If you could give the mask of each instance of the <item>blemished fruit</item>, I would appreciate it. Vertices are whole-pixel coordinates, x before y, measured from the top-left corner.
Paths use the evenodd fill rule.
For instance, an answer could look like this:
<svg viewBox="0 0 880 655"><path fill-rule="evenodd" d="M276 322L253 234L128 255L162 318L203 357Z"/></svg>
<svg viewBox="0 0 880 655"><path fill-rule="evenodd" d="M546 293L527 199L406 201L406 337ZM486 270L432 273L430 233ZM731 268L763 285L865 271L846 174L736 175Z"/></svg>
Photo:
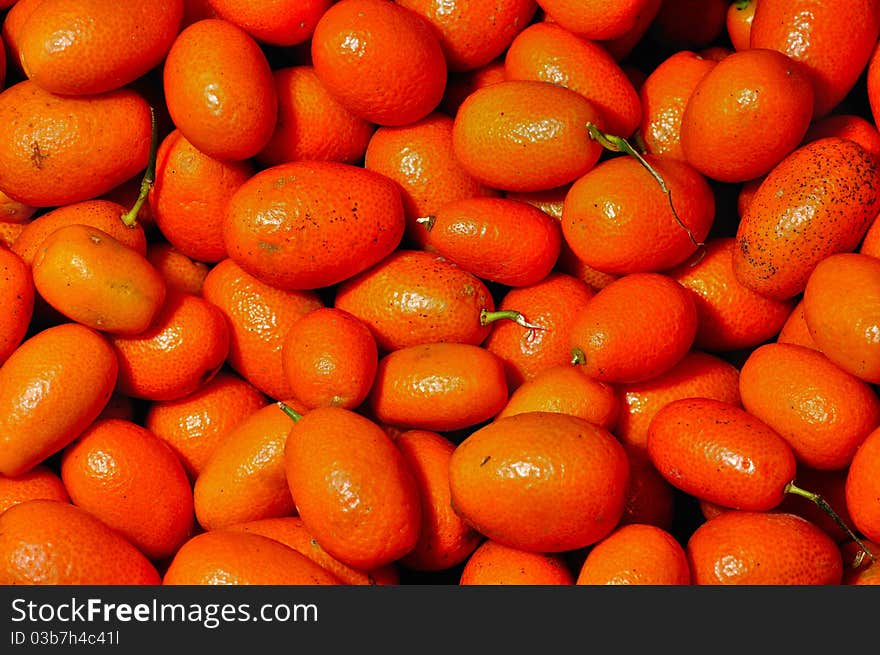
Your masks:
<svg viewBox="0 0 880 655"><path fill-rule="evenodd" d="M880 159L854 142L836 137L828 137L811 142L793 151L772 169L758 188L736 230L737 247L733 254L734 273L742 284L758 293L777 300L789 299L804 291L809 276L820 261L832 254L855 251L880 209Z"/></svg>
<svg viewBox="0 0 880 655"><path fill-rule="evenodd" d="M401 195L393 181L383 175L351 165L335 162L303 162L288 163L264 169L239 186L227 202L223 219L223 239L230 257L258 279L281 289L313 289L330 286L352 277L379 262L398 246L404 231L404 216Z"/></svg>
<svg viewBox="0 0 880 655"><path fill-rule="evenodd" d="M24 80L0 92L0 189L11 198L35 207L53 207L90 199L107 192L140 172L147 165L150 142L151 119L150 107L142 95L130 88L124 88L93 96L59 96L46 91L30 80Z"/></svg>

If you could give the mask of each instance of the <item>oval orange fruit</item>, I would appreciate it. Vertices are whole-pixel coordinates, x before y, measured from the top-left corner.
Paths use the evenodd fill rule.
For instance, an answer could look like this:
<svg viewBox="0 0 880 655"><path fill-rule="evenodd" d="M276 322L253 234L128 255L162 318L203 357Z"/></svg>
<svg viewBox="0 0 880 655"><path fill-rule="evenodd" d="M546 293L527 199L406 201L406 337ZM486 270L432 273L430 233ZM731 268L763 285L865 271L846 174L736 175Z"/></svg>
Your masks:
<svg viewBox="0 0 880 655"><path fill-rule="evenodd" d="M835 585L840 583L843 573L842 556L835 542L823 531L805 519L791 514L770 512L728 511L703 523L691 534L686 547L694 585Z"/></svg>
<svg viewBox="0 0 880 655"><path fill-rule="evenodd" d="M509 398L502 361L497 356L480 346L464 343L441 343L415 344L395 350L383 356L379 361L374 382L368 400L370 410L380 422L400 427L442 431L451 431L470 427L494 417L503 407Z"/></svg>
<svg viewBox="0 0 880 655"><path fill-rule="evenodd" d="M55 231L41 243L35 255L32 266L35 288L50 305L68 317L86 326L112 334L135 335L142 333L153 323L164 305L167 289L163 278L144 256L101 230L81 225L70 225Z"/></svg>
<svg viewBox="0 0 880 655"><path fill-rule="evenodd" d="M304 414L295 423L289 419L292 429L285 448L286 478L299 514L316 540L327 552L348 565L364 570L371 570L400 559L415 547L421 528L422 506L416 481L403 456L394 443L376 423L353 411L335 407L318 407Z"/></svg>
<svg viewBox="0 0 880 655"><path fill-rule="evenodd" d="M820 261L836 253L854 251L880 210L880 159L854 142L836 137L827 137L803 145L779 162L759 186L736 230L737 247L733 254L734 273L743 285L765 296L779 300L791 298L804 291L809 276Z"/></svg>
<svg viewBox="0 0 880 655"><path fill-rule="evenodd" d="M405 125L425 117L439 105L447 80L447 65L436 28L420 14L400 4L376 0L340 0L332 5L320 18L312 35L310 52L316 74L333 96L352 113L378 125Z"/></svg>
<svg viewBox="0 0 880 655"><path fill-rule="evenodd" d="M581 418L558 413L530 412L500 419L472 433L456 449L450 462L450 485L453 506L458 514L483 535L510 547L541 553L568 551L596 543L612 531L622 516L630 465L623 447L609 432Z"/></svg>
<svg viewBox="0 0 880 655"><path fill-rule="evenodd" d="M25 340L0 368L0 474L13 476L25 473L70 443L97 418L108 402L115 388L118 366L115 354L108 341L96 331L75 323L65 323L41 331Z"/></svg>
<svg viewBox="0 0 880 655"><path fill-rule="evenodd" d="M617 383L631 383L644 381L667 372L681 360L691 348L697 329L697 314L695 304L688 291L668 276L658 273L632 273L616 280L597 293L577 315L570 326L569 341L575 355L575 360L589 376L603 381Z"/></svg>
<svg viewBox="0 0 880 655"><path fill-rule="evenodd" d="M163 61L180 28L184 4L183 0L163 0L135 7L101 0L42 0L19 29L17 45L22 66L27 77L49 92L62 95L95 95L120 88L143 76Z"/></svg>
<svg viewBox="0 0 880 655"><path fill-rule="evenodd" d="M128 87L94 96L60 96L47 92L28 79L0 91L0 189L13 199L35 207L52 207L92 199L115 188L144 169L147 164L150 144L151 124L150 107L142 95Z"/></svg>
<svg viewBox="0 0 880 655"><path fill-rule="evenodd" d="M280 289L314 289L339 283L379 262L397 247L403 235L405 222L401 195L395 183L383 175L352 165L335 162L304 162L282 164L262 170L239 187L227 202L223 226L223 237L230 257L246 270L263 281Z"/></svg>
<svg viewBox="0 0 880 655"><path fill-rule="evenodd" d="M572 182L595 166L603 148L590 138L587 125L592 123L602 128L605 124L598 109L582 95L572 90L547 82L528 80L506 80L478 89L468 96L458 109L453 126L453 147L455 155L462 166L471 176L490 187L512 191L534 191L551 189Z"/></svg>
<svg viewBox="0 0 880 655"><path fill-rule="evenodd" d="M222 160L244 160L254 156L268 143L276 125L278 101L269 63L258 43L239 26L220 18L209 18L190 24L177 35L166 56L162 70L165 105L174 124L191 144L207 155Z"/></svg>
<svg viewBox="0 0 880 655"><path fill-rule="evenodd" d="M61 475L73 503L87 511L121 534L152 560L160 560L173 555L189 537L194 527L192 489L181 462L167 445L148 430L132 422L119 419L109 419L96 422L64 450L61 465Z"/></svg>
<svg viewBox="0 0 880 655"><path fill-rule="evenodd" d="M0 584L51 585L158 585L160 581L159 573L151 561L120 534L86 511L69 503L54 500L34 499L17 505L0 514Z"/></svg>

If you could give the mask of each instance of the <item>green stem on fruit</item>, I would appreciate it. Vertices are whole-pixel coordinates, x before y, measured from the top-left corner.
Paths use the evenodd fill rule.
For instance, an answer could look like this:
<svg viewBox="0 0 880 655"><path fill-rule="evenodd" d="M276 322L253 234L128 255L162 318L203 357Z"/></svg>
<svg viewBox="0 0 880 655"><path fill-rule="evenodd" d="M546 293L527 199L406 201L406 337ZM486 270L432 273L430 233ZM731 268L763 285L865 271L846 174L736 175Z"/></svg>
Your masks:
<svg viewBox="0 0 880 655"><path fill-rule="evenodd" d="M638 152L643 155L648 152L647 148L640 130L636 130L632 137L633 145Z"/></svg>
<svg viewBox="0 0 880 655"><path fill-rule="evenodd" d="M594 123L587 123L587 129L590 137L597 142L604 148L612 152L623 153L635 158L651 175L659 185L663 193L667 196L669 204L676 222L687 234L692 243L698 248L705 245L696 239L692 231L679 217L673 203L671 191L660 174L647 161L642 154L623 137L608 134L602 131Z"/></svg>
<svg viewBox="0 0 880 655"><path fill-rule="evenodd" d="M853 561L848 566L853 569L857 569L861 566L864 561L865 555L867 551L860 549L856 554L853 559Z"/></svg>
<svg viewBox="0 0 880 655"><path fill-rule="evenodd" d="M737 11L741 11L749 7L753 0L736 0L735 4L735 8Z"/></svg>
<svg viewBox="0 0 880 655"><path fill-rule="evenodd" d="M150 190L154 184L158 146L158 124L155 109L150 105L151 121L151 140L147 167L141 182L139 195L133 206L125 213L122 216L122 220L125 225L132 228L136 225L138 213L147 200Z"/></svg>
<svg viewBox="0 0 880 655"><path fill-rule="evenodd" d="M582 365L586 363L586 356L584 352L580 348L574 347L571 352L572 355L571 362L572 365Z"/></svg>
<svg viewBox="0 0 880 655"><path fill-rule="evenodd" d="M784 493L792 493L805 498L813 502L818 506L836 522L848 535L852 539L858 544L862 552L861 556L857 557L853 565L856 567L860 565L866 555L873 563L874 559L873 554L862 541L831 507L823 497L818 494L805 490L797 486L794 481L790 481L784 488Z"/></svg>
<svg viewBox="0 0 880 655"><path fill-rule="evenodd" d="M705 257L707 253L707 251L704 244L700 244L696 252L689 262L688 266L693 267L697 266Z"/></svg>
<svg viewBox="0 0 880 655"><path fill-rule="evenodd" d="M297 412L288 405L282 401L277 401L277 406L289 417L294 421L297 422L302 418L301 414Z"/></svg>
<svg viewBox="0 0 880 655"><path fill-rule="evenodd" d="M431 231L435 223L436 217L432 215L421 217L416 219L416 222L423 226L426 231Z"/></svg>
<svg viewBox="0 0 880 655"><path fill-rule="evenodd" d="M535 324L529 323L522 313L514 310L504 310L490 311L484 308L480 313L480 324L484 327L497 320L511 320L522 327L532 330L543 329L543 327Z"/></svg>

